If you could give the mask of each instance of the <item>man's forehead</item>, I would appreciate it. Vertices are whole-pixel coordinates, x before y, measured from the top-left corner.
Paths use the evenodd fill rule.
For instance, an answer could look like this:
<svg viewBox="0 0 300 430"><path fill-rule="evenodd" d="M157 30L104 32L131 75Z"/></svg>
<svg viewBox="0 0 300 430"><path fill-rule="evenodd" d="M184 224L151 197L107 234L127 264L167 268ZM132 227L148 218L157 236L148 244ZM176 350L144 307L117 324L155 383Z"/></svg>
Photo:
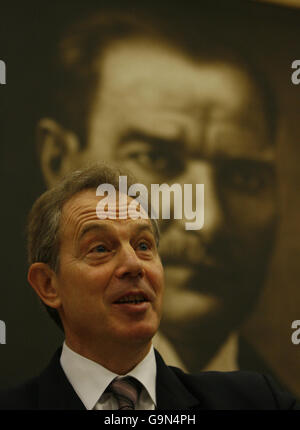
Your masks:
<svg viewBox="0 0 300 430"><path fill-rule="evenodd" d="M75 210L83 210L89 207L95 203L97 205L96 188L92 188L90 189L86 189L78 192L69 198L64 204L62 208L62 214L65 215L70 212L72 213Z"/></svg>
<svg viewBox="0 0 300 430"><path fill-rule="evenodd" d="M106 221L129 223L127 221L132 221L131 225L138 224L151 225L150 218L140 205L138 208L143 215L143 219L135 219L134 214L134 209L132 206L133 198L127 195L120 195L118 191L109 198L96 196L96 189L87 189L77 193L68 200L64 205L62 209L62 219L60 225L64 231L67 227L79 229L82 228L83 224L94 221L99 221L99 223ZM105 198L108 205L103 205L103 211L97 209L98 203ZM107 219L101 219L101 215L105 215Z"/></svg>
<svg viewBox="0 0 300 430"><path fill-rule="evenodd" d="M97 216L96 209L98 203L101 199L105 198L108 203L109 203L110 207L120 213L129 212L129 207L134 199L126 194L120 194L118 190L115 190L115 193L108 194L108 196L99 196L96 194L97 188L90 188L81 191L75 194L69 199L68 199L63 206L62 211L65 215L68 212L79 211L83 211L88 210L95 211L95 215Z"/></svg>

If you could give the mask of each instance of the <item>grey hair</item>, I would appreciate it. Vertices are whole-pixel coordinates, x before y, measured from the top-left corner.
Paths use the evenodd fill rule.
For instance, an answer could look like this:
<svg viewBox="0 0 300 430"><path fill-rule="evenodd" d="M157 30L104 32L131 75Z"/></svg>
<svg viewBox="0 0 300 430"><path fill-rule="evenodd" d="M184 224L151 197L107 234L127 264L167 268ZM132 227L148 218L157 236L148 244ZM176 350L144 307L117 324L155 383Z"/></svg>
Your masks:
<svg viewBox="0 0 300 430"><path fill-rule="evenodd" d="M109 167L103 163L97 163L72 172L68 175L57 185L42 194L34 203L28 217L27 228L27 240L28 262L30 265L36 262L42 262L48 264L51 269L57 273L59 270L59 259L60 237L59 233L62 210L65 203L76 194L84 190L91 189L95 189L102 184L110 184L114 186L116 190L119 190L119 176L127 176L127 181L128 187L136 182L132 175L122 169ZM43 303L50 315L62 330L63 327L57 310L50 307ZM160 234L157 221L150 217L157 245L158 246Z"/></svg>

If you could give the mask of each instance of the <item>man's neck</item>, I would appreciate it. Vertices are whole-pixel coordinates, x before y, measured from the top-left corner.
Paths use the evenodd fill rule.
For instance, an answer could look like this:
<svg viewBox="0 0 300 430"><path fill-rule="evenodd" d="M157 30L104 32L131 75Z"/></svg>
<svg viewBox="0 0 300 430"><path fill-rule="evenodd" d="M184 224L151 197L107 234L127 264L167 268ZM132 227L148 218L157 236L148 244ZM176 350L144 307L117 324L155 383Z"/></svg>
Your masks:
<svg viewBox="0 0 300 430"><path fill-rule="evenodd" d="M130 371L139 363L143 360L148 353L151 347L151 341L132 344L132 343L112 345L105 342L98 346L94 341L92 346L86 343L76 342L66 338L65 341L68 347L78 354L99 364L114 373L121 375L127 374Z"/></svg>

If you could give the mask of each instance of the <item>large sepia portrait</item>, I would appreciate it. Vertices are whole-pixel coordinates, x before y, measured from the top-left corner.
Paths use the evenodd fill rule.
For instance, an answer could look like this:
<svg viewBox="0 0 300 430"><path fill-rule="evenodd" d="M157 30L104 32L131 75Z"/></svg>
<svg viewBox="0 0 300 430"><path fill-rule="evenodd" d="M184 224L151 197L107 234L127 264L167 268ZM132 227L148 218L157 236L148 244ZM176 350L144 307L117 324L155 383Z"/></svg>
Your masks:
<svg viewBox="0 0 300 430"><path fill-rule="evenodd" d="M54 315L44 308L28 286L25 234L26 217L32 203L40 193L58 183L67 173L96 161L102 161L125 168L149 189L151 184L186 185L204 184L204 222L202 228L186 229L186 216L159 220L161 239L159 250L165 269L166 284L162 323L153 343L167 363L192 373L208 370L255 370L272 376L279 385L300 398L300 347L296 331L300 323L300 229L299 225L300 99L300 55L297 43L300 36L300 2L266 2L245 0L186 2L51 1L30 2L16 8L8 3L3 7L0 49L1 70L0 89L2 220L2 279L0 305L0 388L7 388L37 374L45 366L47 358L63 340Z"/></svg>

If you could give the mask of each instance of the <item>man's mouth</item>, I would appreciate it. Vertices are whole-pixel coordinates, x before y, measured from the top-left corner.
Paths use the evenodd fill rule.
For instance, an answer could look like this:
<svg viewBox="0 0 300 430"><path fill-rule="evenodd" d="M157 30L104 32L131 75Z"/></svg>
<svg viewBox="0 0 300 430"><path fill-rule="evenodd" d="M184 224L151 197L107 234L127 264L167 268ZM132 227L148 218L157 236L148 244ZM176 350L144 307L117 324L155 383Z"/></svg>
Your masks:
<svg viewBox="0 0 300 430"><path fill-rule="evenodd" d="M140 294L130 294L122 296L122 297L114 302L114 303L119 304L137 304L149 301L146 296L142 293L138 293Z"/></svg>

